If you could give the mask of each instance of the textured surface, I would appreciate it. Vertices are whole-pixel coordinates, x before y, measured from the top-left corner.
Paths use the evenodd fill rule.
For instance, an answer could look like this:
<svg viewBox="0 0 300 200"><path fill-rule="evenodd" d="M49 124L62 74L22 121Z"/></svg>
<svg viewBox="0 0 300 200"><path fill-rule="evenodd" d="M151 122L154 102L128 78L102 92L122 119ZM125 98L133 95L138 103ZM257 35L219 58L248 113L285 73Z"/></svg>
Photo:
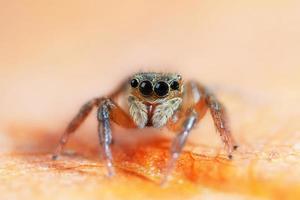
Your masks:
<svg viewBox="0 0 300 200"><path fill-rule="evenodd" d="M34 3L30 1L2 1L0 8L0 141L0 200L21 199L152 199L156 198L171 199L300 199L300 79L299 40L300 6L298 1L210 1L165 1L144 3L140 1L103 3L74 1L72 5L67 1L42 1ZM65 155L55 162L50 160L50 155L57 143L59 136L81 104L95 96L106 94L119 84L126 75L142 70L181 72L184 79L197 79L213 88L228 109L233 133L241 147L232 162L224 159L222 146L208 115L192 134L184 153L180 158L168 187L160 188L158 184L166 162L172 134L162 131L128 131L115 127L113 150L117 175L111 179L105 178L105 168L98 158L98 147L95 112L71 139Z"/></svg>

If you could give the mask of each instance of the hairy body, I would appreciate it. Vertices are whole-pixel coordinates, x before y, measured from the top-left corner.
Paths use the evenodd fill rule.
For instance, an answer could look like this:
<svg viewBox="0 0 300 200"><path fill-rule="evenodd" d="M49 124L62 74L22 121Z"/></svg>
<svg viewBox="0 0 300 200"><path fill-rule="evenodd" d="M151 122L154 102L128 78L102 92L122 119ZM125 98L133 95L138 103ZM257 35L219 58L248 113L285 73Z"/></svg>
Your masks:
<svg viewBox="0 0 300 200"><path fill-rule="evenodd" d="M53 157L54 160L60 154L70 135L75 131L88 115L91 111L93 107L98 107L98 119L99 123L98 130L99 138L108 171L108 175L114 175L113 161L113 157L110 150L110 145L112 140L111 129L111 121L125 128L138 128L142 129L148 127L160 128L167 127L168 129L178 133L172 143L169 163L166 167L165 175L162 180L162 184L166 182L173 167L181 152L192 129L209 110L211 114L216 128L220 134L221 139L224 143L230 159L232 158L232 153L237 147L229 128L226 111L224 107L213 94L200 84L192 81L185 83L179 74L171 73L137 73L132 76L129 81L124 82L118 89L106 97L94 98L83 105L79 112L71 122L64 133ZM116 99L120 96L126 97L128 106L124 109L118 105Z"/></svg>

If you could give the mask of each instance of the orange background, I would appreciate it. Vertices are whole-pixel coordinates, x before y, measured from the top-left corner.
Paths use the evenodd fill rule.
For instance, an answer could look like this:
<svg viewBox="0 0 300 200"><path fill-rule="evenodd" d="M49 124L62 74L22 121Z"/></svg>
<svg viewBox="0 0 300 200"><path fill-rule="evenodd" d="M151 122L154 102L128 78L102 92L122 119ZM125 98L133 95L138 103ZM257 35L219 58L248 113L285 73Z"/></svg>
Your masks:
<svg viewBox="0 0 300 200"><path fill-rule="evenodd" d="M57 110L47 110L53 103L64 104L79 98L83 100L92 95L105 93L111 90L118 82L132 73L141 70L176 71L183 74L186 79L193 77L205 83L211 82L246 90L254 90L254 88L278 94L278 98L283 98L282 90L286 90L288 96L294 96L293 91L300 89L298 82L300 61L299 57L300 47L300 22L299 1L160 1L96 1L1 1L0 14L0 30L1 104L1 118L7 118L12 112L19 115L25 112L27 117L41 118L30 108L32 99L41 99L34 104L47 115L57 115ZM63 84L67 89L58 90ZM70 103L68 110L74 105Z"/></svg>
<svg viewBox="0 0 300 200"><path fill-rule="evenodd" d="M134 180L128 185L127 177L105 187L107 198L130 196L125 191L139 190L141 185L146 186L136 197L143 197L155 194L159 197L179 198L176 191L184 194L191 198L222 198L226 196L237 198L277 198L284 197L293 199L300 191L300 147L300 109L299 105L300 99L300 1L287 0L239 1L223 0L181 1L177 0L143 1L136 0L128 1L45 1L10 1L0 0L0 163L3 167L0 175L5 181L0 187L2 198L15 197L15 182L21 182L17 187L21 194L27 194L29 199L46 199L59 191L66 198L80 199L88 196L92 198L103 198L103 193L97 192L97 187L103 187L102 179L95 183L94 175L83 175L71 172L65 173L75 178L71 188L65 185L65 178L50 171L40 172L39 164L26 168L30 159L46 162L45 156L27 158L27 153L46 152L52 151L63 129L81 104L92 97L106 94L132 73L140 71L174 71L182 74L185 79L196 79L215 89L220 98L228 108L234 134L241 146L234 162L236 173L242 174L236 181L242 181L240 185L233 184L229 177L200 177L195 185L183 185L179 188L193 188L190 193L177 188L160 195L161 189L139 180ZM215 155L222 149L221 145L208 116L191 137L200 147L192 147L193 152L207 155ZM89 139L96 136L95 122L91 118L76 136L97 149L97 141ZM26 180L41 174L45 176L53 176L57 180ZM83 161L65 157L67 165L78 164ZM118 182L123 183L124 191L115 194L115 188L119 187ZM75 142L72 148L82 153L86 151ZM202 169L204 173L216 164L203 163L208 169ZM225 173L221 165L216 173ZM49 187L53 193L43 191ZM90 181L80 182L84 177ZM96 160L87 162L100 163ZM27 187L21 187L26 183Z"/></svg>

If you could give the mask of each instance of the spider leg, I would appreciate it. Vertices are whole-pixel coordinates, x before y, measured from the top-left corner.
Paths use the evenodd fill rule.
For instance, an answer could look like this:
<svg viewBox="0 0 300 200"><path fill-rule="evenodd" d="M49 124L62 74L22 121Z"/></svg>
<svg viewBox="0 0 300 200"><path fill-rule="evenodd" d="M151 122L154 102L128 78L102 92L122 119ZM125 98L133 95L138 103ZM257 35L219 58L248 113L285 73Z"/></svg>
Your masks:
<svg viewBox="0 0 300 200"><path fill-rule="evenodd" d="M199 84L195 82L191 82L187 84L187 91L185 95L185 99L188 103L176 114L179 119L175 122L170 121L167 125L169 129L176 132L179 131L179 133L172 143L170 155L170 160L168 164L163 178L161 183L162 185L166 183L183 148L185 144L190 132L195 125L195 124L199 122L207 112L208 108L210 111L216 128L220 134L221 138L225 145L230 159L232 158L232 151L238 148L231 134L228 124L227 115L225 110L221 103L216 99L214 95L208 92L204 87Z"/></svg>
<svg viewBox="0 0 300 200"><path fill-rule="evenodd" d="M112 163L113 160L112 155L110 148L112 141L111 127L110 120L121 126L127 128L136 128L136 126L132 120L112 99L108 98L96 98L84 104L78 113L71 122L62 136L59 144L52 158L56 159L63 149L64 146L68 140L70 135L76 130L88 115L91 111L94 106L98 106L97 116L98 122L98 128L99 142L102 147L102 154L105 161L108 172L108 176L114 176L114 169Z"/></svg>
<svg viewBox="0 0 300 200"><path fill-rule="evenodd" d="M112 121L121 126L127 128L135 128L136 126L130 117L115 103L111 99L107 98L103 100L102 101L98 109L98 113L97 116L99 124L98 125L98 132L100 145L102 146L102 155L105 162L108 173L108 176L112 176L115 174L113 166L113 159L111 151L110 146L112 142L112 137L111 126L110 122Z"/></svg>
<svg viewBox="0 0 300 200"><path fill-rule="evenodd" d="M190 132L196 123L197 121L197 115L195 111L192 111L186 119L183 124L183 128L173 141L171 147L170 154L170 159L167 166L165 171L164 176L161 182L161 185L163 185L167 182L171 172L172 172L173 169L176 162L180 155L183 148L190 133Z"/></svg>
<svg viewBox="0 0 300 200"><path fill-rule="evenodd" d="M177 122L170 121L167 125L170 131L179 132L179 133L173 141L171 146L170 155L170 160L167 165L165 173L161 183L163 186L167 182L170 175L176 163L176 162L180 155L192 128L196 125L205 114L207 111L207 106L205 100L205 94L198 89L197 85L191 82L186 85L186 92L184 98L185 103L180 111L175 114L178 118Z"/></svg>
<svg viewBox="0 0 300 200"><path fill-rule="evenodd" d="M224 107L220 102L215 96L214 94L207 92L206 98L206 102L207 104L213 119L214 123L215 126L220 135L221 139L225 145L226 150L228 153L228 158L232 160L232 152L238 148L238 146L235 141L231 133L231 132L228 121L227 113Z"/></svg>
<svg viewBox="0 0 300 200"><path fill-rule="evenodd" d="M108 173L108 176L113 176L114 174L114 169L112 163L112 155L110 147L111 141L112 143L112 138L110 120L110 104L109 100L104 100L101 104L101 106L99 107L97 116L99 124L98 125L98 132L100 145L102 146L102 151L103 157L105 161Z"/></svg>
<svg viewBox="0 0 300 200"><path fill-rule="evenodd" d="M232 152L238 148L238 146L235 141L231 133L231 131L229 125L227 113L225 108L222 104L216 97L213 93L206 88L200 84L195 82L191 82L192 87L194 88L193 91L197 93L197 91L202 94L205 100L206 107L209 109L217 131L219 132L221 139L225 145L226 150L228 154L228 158L232 160Z"/></svg>
<svg viewBox="0 0 300 200"><path fill-rule="evenodd" d="M101 97L97 97L99 98L94 98L89 101L82 106L79 111L69 124L61 137L58 145L52 157L53 160L56 160L57 158L61 153L62 152L65 145L68 141L70 136L75 132L84 121L90 113L94 107L98 107L100 104L105 98ZM116 123L122 126L128 127L132 127L135 125L130 120L126 113L117 106L114 106L118 108L118 112L112 112L112 118L114 118ZM122 93L127 90L126 89L128 79L127 81L126 79L117 87L118 88L109 95L110 99L112 99L116 98Z"/></svg>
<svg viewBox="0 0 300 200"><path fill-rule="evenodd" d="M227 113L225 108L222 104L213 93L206 88L200 84L195 82L191 82L190 85L191 83L192 90L194 94L198 94L196 93L202 94L203 99L205 100L204 102L209 110L213 119L216 129L219 133L222 141L225 145L225 148L228 154L228 158L232 160L232 152L238 148L238 146L235 141L231 133L231 131L229 125ZM200 95L195 95L198 96Z"/></svg>
<svg viewBox="0 0 300 200"><path fill-rule="evenodd" d="M101 100L101 98L94 98L86 103L82 106L77 114L72 120L67 127L65 131L60 139L59 143L52 157L53 160L56 160L57 158L61 153L71 134L73 134L75 131L83 122L90 113L94 107L99 105L99 103Z"/></svg>

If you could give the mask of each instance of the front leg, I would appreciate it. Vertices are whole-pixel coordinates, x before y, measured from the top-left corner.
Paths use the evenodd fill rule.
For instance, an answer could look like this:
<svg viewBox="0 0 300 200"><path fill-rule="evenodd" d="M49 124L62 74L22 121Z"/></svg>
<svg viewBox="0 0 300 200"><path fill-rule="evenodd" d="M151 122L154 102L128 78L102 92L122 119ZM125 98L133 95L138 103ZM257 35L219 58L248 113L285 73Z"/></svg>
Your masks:
<svg viewBox="0 0 300 200"><path fill-rule="evenodd" d="M118 106L110 99L108 98L101 101L100 104L97 115L98 123L98 129L99 141L102 148L101 152L103 156L102 156L105 162L108 173L108 176L112 176L115 174L113 166L113 157L111 152L110 145L112 140L112 136L110 120L118 124L123 127L128 128L134 128L136 127L134 123L128 115Z"/></svg>
<svg viewBox="0 0 300 200"><path fill-rule="evenodd" d="M128 114L117 105L114 101L109 98L96 98L89 101L83 105L78 113L70 123L61 138L58 146L55 152L51 158L56 159L58 155L60 155L71 134L75 132L75 131L82 123L95 106L98 106L97 116L98 122L98 128L99 142L102 147L102 154L105 161L108 172L108 176L114 176L114 171L112 163L113 159L112 158L112 154L110 149L110 145L112 140L111 127L110 120L121 126L125 128L136 128L135 124Z"/></svg>
<svg viewBox="0 0 300 200"><path fill-rule="evenodd" d="M180 155L183 148L190 133L190 132L198 120L198 115L195 110L191 110L191 113L188 114L188 117L186 117L184 123L183 121L183 126L181 131L180 132L173 141L171 146L170 157L170 161L169 161L165 171L164 176L161 182L161 185L163 185L167 182L171 172L172 172L173 169L176 162Z"/></svg>
<svg viewBox="0 0 300 200"><path fill-rule="evenodd" d="M98 125L98 133L100 145L102 146L102 153L104 160L105 160L108 173L108 176L113 176L114 174L114 169L112 163L112 155L111 151L110 146L112 139L111 129L110 120L110 108L112 105L109 99L102 101L97 113Z"/></svg>
<svg viewBox="0 0 300 200"><path fill-rule="evenodd" d="M217 129L220 134L221 138L225 145L230 159L232 158L232 151L238 148L231 134L228 123L227 116L224 108L220 102L215 98L213 94L209 93L203 86L194 82L190 82L187 86L187 98L192 100L191 104L184 109L177 113L179 117L178 121L174 123L171 119L168 124L168 128L173 131L181 131L174 140L171 147L171 151L170 160L168 164L163 178L161 184L165 184L185 144L190 132L196 123L200 121L206 113L208 109L210 110L214 123Z"/></svg>
<svg viewBox="0 0 300 200"><path fill-rule="evenodd" d="M53 160L56 160L63 150L71 135L75 132L88 116L91 112L94 107L97 107L106 100L112 101L111 99L117 98L122 93L126 90L126 84L124 84L128 81L126 79L116 90L109 95L110 98L106 98L102 97L94 98L89 101L82 106L79 111L69 124L61 137L58 145L52 157ZM110 104L114 105L110 110L110 118L116 123L121 126L128 128L135 128L135 124L134 123L126 113L118 106L114 103Z"/></svg>

